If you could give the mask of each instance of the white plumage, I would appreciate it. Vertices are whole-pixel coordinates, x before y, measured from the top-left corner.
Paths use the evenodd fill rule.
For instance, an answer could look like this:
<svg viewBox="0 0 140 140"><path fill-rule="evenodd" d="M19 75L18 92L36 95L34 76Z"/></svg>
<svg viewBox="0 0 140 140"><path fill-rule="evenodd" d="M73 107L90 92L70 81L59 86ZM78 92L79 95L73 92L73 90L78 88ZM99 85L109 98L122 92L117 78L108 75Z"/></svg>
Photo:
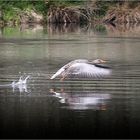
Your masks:
<svg viewBox="0 0 140 140"><path fill-rule="evenodd" d="M94 77L98 78L99 77L110 75L111 71L110 69L99 67L95 65L84 63L76 63L72 65L71 65L67 71L67 73L69 76L73 76L72 75L76 77L85 78L93 78L91 77L95 78Z"/></svg>
<svg viewBox="0 0 140 140"><path fill-rule="evenodd" d="M59 76L63 79L62 80L67 77L85 78L98 78L110 75L111 73L111 69L107 67L100 65L98 64L106 62L100 59L97 59L93 61L89 61L84 59L77 59L79 60L75 60L70 62L58 70L51 78L52 79L53 79Z"/></svg>

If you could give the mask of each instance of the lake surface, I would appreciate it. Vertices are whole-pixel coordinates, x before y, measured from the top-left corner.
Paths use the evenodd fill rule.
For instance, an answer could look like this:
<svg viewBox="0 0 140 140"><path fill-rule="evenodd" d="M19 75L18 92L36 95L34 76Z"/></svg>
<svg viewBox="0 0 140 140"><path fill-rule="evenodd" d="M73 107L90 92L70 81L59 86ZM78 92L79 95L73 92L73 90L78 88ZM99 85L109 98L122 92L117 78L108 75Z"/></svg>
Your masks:
<svg viewBox="0 0 140 140"><path fill-rule="evenodd" d="M0 138L133 138L140 137L139 129L140 131L140 26L136 25L119 25L115 27L110 25L99 25L93 26L79 25L66 25L60 26L50 25L43 27L44 26L34 25L36 26L7 27L1 28L0 33ZM100 58L108 61L106 64L112 68L112 75L101 79L67 79L62 82L58 79L54 80L50 80L50 77L60 68L68 62L79 58L86 59L93 59ZM18 86L14 88L10 85L14 80L18 81L19 77L22 76L26 77L30 74L30 78L25 86Z"/></svg>

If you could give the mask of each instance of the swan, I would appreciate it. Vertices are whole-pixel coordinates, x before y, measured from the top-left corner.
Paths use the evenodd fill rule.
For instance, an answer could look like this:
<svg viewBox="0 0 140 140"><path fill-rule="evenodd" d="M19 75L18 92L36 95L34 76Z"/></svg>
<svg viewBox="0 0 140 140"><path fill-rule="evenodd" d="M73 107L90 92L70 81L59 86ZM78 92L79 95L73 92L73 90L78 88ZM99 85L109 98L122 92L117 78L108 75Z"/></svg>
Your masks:
<svg viewBox="0 0 140 140"><path fill-rule="evenodd" d="M65 78L69 77L84 78L99 78L105 76L107 76L111 74L111 69L109 67L101 65L99 65L106 62L106 61L101 59L97 59L92 61L90 61L86 59L76 59L78 60L74 60L65 65L58 70L50 79L55 79L57 77L61 77L60 81L61 80L62 82Z"/></svg>

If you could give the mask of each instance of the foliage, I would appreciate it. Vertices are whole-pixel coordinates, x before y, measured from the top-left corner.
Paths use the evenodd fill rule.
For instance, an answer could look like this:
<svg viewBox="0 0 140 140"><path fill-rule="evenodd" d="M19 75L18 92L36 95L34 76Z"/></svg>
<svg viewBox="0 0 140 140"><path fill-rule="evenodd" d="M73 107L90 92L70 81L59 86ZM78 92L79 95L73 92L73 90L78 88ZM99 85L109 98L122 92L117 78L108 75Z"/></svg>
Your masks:
<svg viewBox="0 0 140 140"><path fill-rule="evenodd" d="M61 0L0 0L0 12L2 12L2 18L0 17L2 19L6 22L12 21L17 22L19 22L19 17L20 13L22 16L22 12L29 10L27 11L33 10L40 14L44 15L44 18L46 18L47 12L50 6L65 6L63 7L72 6L80 6L78 5L86 6L86 4L90 4L87 6L91 6L94 2L97 9L95 12L96 14L95 18L100 18L106 15L107 11L113 7L115 7L119 6L124 8L126 7L131 8L135 8L140 5L140 1L129 1L123 0L125 1L117 0L110 1L98 0Z"/></svg>
<svg viewBox="0 0 140 140"><path fill-rule="evenodd" d="M4 17L2 17L5 22L19 22L19 15L23 13L25 11L35 10L37 12L43 14L45 14L45 9L46 9L45 5L45 1L41 0L42 1L31 1L19 0L21 1L14 0L10 1L12 0L0 0L0 9L2 12L2 16Z"/></svg>
<svg viewBox="0 0 140 140"><path fill-rule="evenodd" d="M61 6L74 6L84 4L85 2L81 0L49 0L48 3L49 7L50 5Z"/></svg>

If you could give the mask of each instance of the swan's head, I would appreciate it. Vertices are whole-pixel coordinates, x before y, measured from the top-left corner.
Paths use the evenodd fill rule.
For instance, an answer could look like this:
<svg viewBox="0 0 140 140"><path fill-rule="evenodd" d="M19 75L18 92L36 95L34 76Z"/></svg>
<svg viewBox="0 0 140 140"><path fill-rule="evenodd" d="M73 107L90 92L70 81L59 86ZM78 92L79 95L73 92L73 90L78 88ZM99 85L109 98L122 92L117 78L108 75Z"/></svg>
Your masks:
<svg viewBox="0 0 140 140"><path fill-rule="evenodd" d="M95 59L97 60L93 60L92 63L96 64L100 64L108 62L107 61L100 59Z"/></svg>

